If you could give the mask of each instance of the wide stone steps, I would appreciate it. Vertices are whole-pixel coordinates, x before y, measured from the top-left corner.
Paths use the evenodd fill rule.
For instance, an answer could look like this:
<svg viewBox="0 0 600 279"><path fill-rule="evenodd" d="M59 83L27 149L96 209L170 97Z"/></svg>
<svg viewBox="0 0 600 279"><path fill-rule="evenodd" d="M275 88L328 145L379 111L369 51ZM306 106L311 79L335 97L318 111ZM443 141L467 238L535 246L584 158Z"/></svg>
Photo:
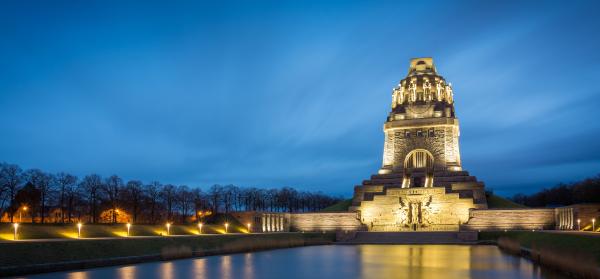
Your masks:
<svg viewBox="0 0 600 279"><path fill-rule="evenodd" d="M477 241L477 232L356 232L354 235L343 238L337 243L344 244L470 244Z"/></svg>

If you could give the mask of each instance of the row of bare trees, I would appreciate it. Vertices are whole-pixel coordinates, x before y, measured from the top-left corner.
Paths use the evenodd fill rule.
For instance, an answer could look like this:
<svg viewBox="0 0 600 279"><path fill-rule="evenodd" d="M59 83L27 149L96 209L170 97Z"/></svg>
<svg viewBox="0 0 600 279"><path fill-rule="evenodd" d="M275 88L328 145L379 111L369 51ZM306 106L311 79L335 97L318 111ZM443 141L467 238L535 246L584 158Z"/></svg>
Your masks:
<svg viewBox="0 0 600 279"><path fill-rule="evenodd" d="M157 223L167 221L183 223L194 221L206 212L217 213L228 213L234 211L255 211L300 212L317 211L342 200L319 192L298 191L289 187L277 189L263 189L252 187L239 187L232 185L213 185L204 191L200 188L183 185L162 184L156 180L146 184L138 180L125 181L117 175L105 177L95 174L86 175L82 178L63 172L52 174L36 169L23 171L17 164L0 163L0 215L5 222L16 222L25 215L27 221L46 223L51 222L60 223L81 221L93 223L108 222Z"/></svg>

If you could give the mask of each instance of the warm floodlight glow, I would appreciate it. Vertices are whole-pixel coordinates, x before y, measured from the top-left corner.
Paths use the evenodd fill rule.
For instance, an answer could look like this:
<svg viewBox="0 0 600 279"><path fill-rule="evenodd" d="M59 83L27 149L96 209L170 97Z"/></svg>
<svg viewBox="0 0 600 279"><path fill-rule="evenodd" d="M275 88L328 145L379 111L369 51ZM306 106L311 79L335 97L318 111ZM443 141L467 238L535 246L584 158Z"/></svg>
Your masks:
<svg viewBox="0 0 600 279"><path fill-rule="evenodd" d="M198 225L199 234L202 234L202 231L203 223L199 222Z"/></svg>
<svg viewBox="0 0 600 279"><path fill-rule="evenodd" d="M19 225L18 223L14 223L13 225L14 229L14 240L17 240L18 229Z"/></svg>
<svg viewBox="0 0 600 279"><path fill-rule="evenodd" d="M130 232L131 224L129 223L126 224L127 230L127 236L129 237L130 236Z"/></svg>
<svg viewBox="0 0 600 279"><path fill-rule="evenodd" d="M170 230L171 224L170 223L166 223L167 233L167 235L170 235Z"/></svg>
<svg viewBox="0 0 600 279"><path fill-rule="evenodd" d="M251 229L251 223L247 223L248 232L251 233L252 232Z"/></svg>
<svg viewBox="0 0 600 279"><path fill-rule="evenodd" d="M22 211L20 211L19 212L19 222L22 222L22 212L23 211L27 211L28 207L27 209L27 206L23 206L22 209Z"/></svg>
<svg viewBox="0 0 600 279"><path fill-rule="evenodd" d="M229 223L226 222L224 225L225 229L225 233L229 233L228 232Z"/></svg>
<svg viewBox="0 0 600 279"><path fill-rule="evenodd" d="M579 232L581 230L580 225L580 221L582 220L578 219L577 220L578 228Z"/></svg>
<svg viewBox="0 0 600 279"><path fill-rule="evenodd" d="M78 238L81 238L81 232L82 224L80 221L77 225L78 231Z"/></svg>
<svg viewBox="0 0 600 279"><path fill-rule="evenodd" d="M592 232L595 232L595 218L593 218L592 221L592 226L593 224L592 228Z"/></svg>

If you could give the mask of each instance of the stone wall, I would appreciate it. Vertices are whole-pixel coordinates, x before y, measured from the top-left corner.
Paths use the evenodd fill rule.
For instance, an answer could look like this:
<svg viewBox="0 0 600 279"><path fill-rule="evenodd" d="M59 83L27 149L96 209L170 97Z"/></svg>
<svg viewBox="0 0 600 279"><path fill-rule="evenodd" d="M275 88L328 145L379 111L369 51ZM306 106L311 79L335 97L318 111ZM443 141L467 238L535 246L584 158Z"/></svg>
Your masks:
<svg viewBox="0 0 600 279"><path fill-rule="evenodd" d="M461 230L479 230L483 231L504 230L514 230L553 229L555 222L555 209L488 209L484 210L472 209L469 214L469 219L467 223L461 226Z"/></svg>
<svg viewBox="0 0 600 279"><path fill-rule="evenodd" d="M295 213L290 215L290 225L292 231L304 231L308 232L313 231L342 231L349 230L347 231L363 230L365 229L357 217L357 213L353 212L335 212L329 213Z"/></svg>

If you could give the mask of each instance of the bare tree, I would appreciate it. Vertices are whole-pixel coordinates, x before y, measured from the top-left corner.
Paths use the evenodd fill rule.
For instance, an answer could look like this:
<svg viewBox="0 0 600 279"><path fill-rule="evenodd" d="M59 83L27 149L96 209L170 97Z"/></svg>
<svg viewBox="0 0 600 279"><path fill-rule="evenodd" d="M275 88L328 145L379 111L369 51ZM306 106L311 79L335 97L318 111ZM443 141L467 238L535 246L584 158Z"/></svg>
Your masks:
<svg viewBox="0 0 600 279"><path fill-rule="evenodd" d="M0 188L6 189L8 197L10 207L8 211L10 218L10 222L13 222L14 213L18 210L19 206L15 204L15 197L16 195L22 180L22 170L19 166L12 164L2 163L0 166Z"/></svg>
<svg viewBox="0 0 600 279"><path fill-rule="evenodd" d="M143 196L142 182L138 180L132 180L127 182L125 190L125 200L129 203L132 216L132 222L135 223L138 221L138 216Z"/></svg>
<svg viewBox="0 0 600 279"><path fill-rule="evenodd" d="M191 208L193 203L193 197L190 191L189 190L188 186L184 185L180 185L182 186L177 187L176 194L178 204L181 211L181 217L182 223L187 223L186 219Z"/></svg>
<svg viewBox="0 0 600 279"><path fill-rule="evenodd" d="M155 224L157 220L156 216L158 209L158 203L162 186L159 181L154 181L149 184L145 185L144 189L149 209L150 207L150 222Z"/></svg>
<svg viewBox="0 0 600 279"><path fill-rule="evenodd" d="M105 182L102 186L111 207L112 212L111 213L111 222L116 224L117 220L118 200L119 193L123 185L122 179L118 175L113 175L107 178L106 178Z"/></svg>
<svg viewBox="0 0 600 279"><path fill-rule="evenodd" d="M38 169L32 169L25 172L25 176L32 185L39 190L40 194L40 204L39 208L41 223L45 223L46 209L46 204L50 196L54 180L53 176L42 171Z"/></svg>
<svg viewBox="0 0 600 279"><path fill-rule="evenodd" d="M91 223L96 223L98 214L97 209L97 204L99 197L99 191L102 185L101 178L98 174L92 174L91 175L85 176L82 181L80 185L85 190L88 195L88 200L90 211L90 219Z"/></svg>
<svg viewBox="0 0 600 279"><path fill-rule="evenodd" d="M72 187L76 185L77 181L77 177L63 172L59 172L56 176L56 183L59 189L60 195L59 199L59 203L61 218L61 222L64 223L65 221L65 211L67 196L72 191Z"/></svg>
<svg viewBox="0 0 600 279"><path fill-rule="evenodd" d="M175 198L175 186L171 184L165 184L161 192L161 197L165 206L166 206L167 212L167 221L172 221L173 217L173 205Z"/></svg>

